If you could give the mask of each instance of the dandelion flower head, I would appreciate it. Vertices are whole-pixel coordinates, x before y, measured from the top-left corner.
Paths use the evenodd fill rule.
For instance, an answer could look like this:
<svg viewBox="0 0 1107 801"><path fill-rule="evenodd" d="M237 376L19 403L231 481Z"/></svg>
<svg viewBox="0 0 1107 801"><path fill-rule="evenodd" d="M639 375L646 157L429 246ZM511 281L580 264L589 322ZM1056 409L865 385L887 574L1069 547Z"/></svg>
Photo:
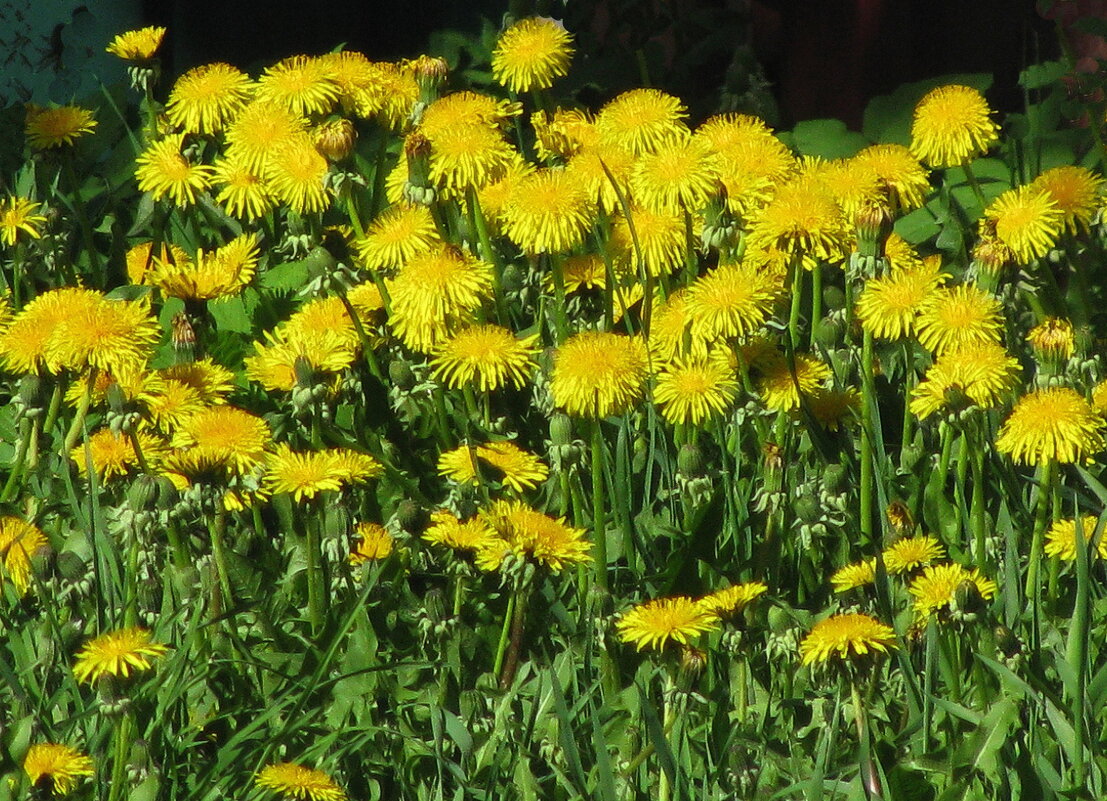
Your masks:
<svg viewBox="0 0 1107 801"><path fill-rule="evenodd" d="M815 624L799 645L802 664L808 665L828 662L833 659L845 661L865 657L869 654L885 653L895 646L895 635L893 629L868 615L859 613L850 613L831 616Z"/></svg>
<svg viewBox="0 0 1107 801"><path fill-rule="evenodd" d="M66 745L53 743L38 743L29 748L23 762L23 769L27 774L32 786L38 786L42 780L47 779L51 782L53 793L57 795L65 795L75 789L80 779L94 776L94 764L87 755L76 749Z"/></svg>
<svg viewBox="0 0 1107 801"><path fill-rule="evenodd" d="M911 132L911 152L923 162L935 168L942 168L959 166L985 153L990 146L998 140L999 127L991 118L991 110L982 94L976 89L961 85L948 85L935 88L926 94L915 108Z"/></svg>
<svg viewBox="0 0 1107 801"><path fill-rule="evenodd" d="M493 50L491 64L493 76L497 82L516 93L549 88L557 78L564 77L567 73L573 53L572 38L561 23L554 19L543 17L531 17L516 22L500 35Z"/></svg>
<svg viewBox="0 0 1107 801"><path fill-rule="evenodd" d="M153 641L151 631L140 627L132 627L105 633L87 642L76 655L73 671L79 683L95 682L106 676L126 678L135 673L151 670L153 661L162 656L169 650L167 646Z"/></svg>
<svg viewBox="0 0 1107 801"><path fill-rule="evenodd" d="M716 629L719 624L719 614L698 601L686 596L677 596L668 598L654 599L638 605L623 613L616 624L620 640L633 645L640 651L652 648L662 652L670 641L686 646L702 633Z"/></svg>
<svg viewBox="0 0 1107 801"><path fill-rule="evenodd" d="M594 332L581 332L567 339L555 354L550 388L555 405L574 416L582 417L603 418L627 411L640 397L644 389L647 367L647 351L641 339L612 333Z"/></svg>
<svg viewBox="0 0 1107 801"><path fill-rule="evenodd" d="M1089 460L1107 447L1103 431L1106 422L1083 397L1070 387L1053 387L1033 391L1019 399L1000 429L995 444L998 452L1010 455L1015 462L1034 465L1050 461L1073 463Z"/></svg>
<svg viewBox="0 0 1107 801"><path fill-rule="evenodd" d="M265 766L258 774L255 779L256 786L275 791L284 797L298 801L346 801L347 795L326 772L290 762L281 762Z"/></svg>

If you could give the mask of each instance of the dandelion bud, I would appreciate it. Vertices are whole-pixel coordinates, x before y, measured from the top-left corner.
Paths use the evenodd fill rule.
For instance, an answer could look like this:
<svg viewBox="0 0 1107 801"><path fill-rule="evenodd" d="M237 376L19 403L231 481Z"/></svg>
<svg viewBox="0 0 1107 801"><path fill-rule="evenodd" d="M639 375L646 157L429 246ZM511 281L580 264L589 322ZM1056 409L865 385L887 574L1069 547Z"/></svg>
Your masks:
<svg viewBox="0 0 1107 801"><path fill-rule="evenodd" d="M837 495L843 492L846 488L849 476L846 467L840 464L831 464L824 470L822 480L824 490L828 493Z"/></svg>
<svg viewBox="0 0 1107 801"><path fill-rule="evenodd" d="M966 578L957 585L951 607L955 616L967 620L974 619L977 613L983 609L983 598L976 582Z"/></svg>
<svg viewBox="0 0 1107 801"><path fill-rule="evenodd" d="M42 407L43 397L41 377L34 373L26 374L20 379L18 399L26 409Z"/></svg>
<svg viewBox="0 0 1107 801"><path fill-rule="evenodd" d="M914 530L914 522L910 510L904 502L896 500L889 504L886 510L886 514L893 531L897 537L905 536Z"/></svg>
<svg viewBox="0 0 1107 801"><path fill-rule="evenodd" d="M416 385L416 378L409 363L401 359L396 359L389 364L388 371L389 377L394 386L403 391L409 391Z"/></svg>
<svg viewBox="0 0 1107 801"><path fill-rule="evenodd" d="M681 474L687 477L698 477L705 475L705 466L702 452L698 445L691 443L685 443L679 451L677 459L678 469Z"/></svg>
<svg viewBox="0 0 1107 801"><path fill-rule="evenodd" d="M892 231L893 220L891 212L886 205L877 203L866 205L858 211L855 218L857 241L857 251L862 257L883 258L885 242Z"/></svg>
<svg viewBox="0 0 1107 801"><path fill-rule="evenodd" d="M554 447L564 447L572 444L572 429L570 417L564 413L558 412L550 418L550 438Z"/></svg>
<svg viewBox="0 0 1107 801"><path fill-rule="evenodd" d="M694 681L703 671L706 666L707 659L705 651L689 646L687 646L682 649L680 668L681 675L688 681Z"/></svg>
<svg viewBox="0 0 1107 801"><path fill-rule="evenodd" d="M317 151L331 162L339 162L346 158L352 153L357 141L356 129L350 120L340 118L324 122L316 128L314 134L314 144Z"/></svg>
<svg viewBox="0 0 1107 801"><path fill-rule="evenodd" d="M435 99L438 89L447 76L449 69L448 64L444 58L422 55L410 62L408 66L410 67L421 92L421 100L426 103L430 103Z"/></svg>
<svg viewBox="0 0 1107 801"><path fill-rule="evenodd" d="M1063 318L1049 317L1029 331L1027 339L1043 372L1051 375L1060 372L1062 365L1072 357L1075 347L1075 333L1071 322Z"/></svg>
<svg viewBox="0 0 1107 801"><path fill-rule="evenodd" d="M396 507L396 519L403 530L413 534L421 532L429 520L427 513L414 501L410 499L403 499Z"/></svg>

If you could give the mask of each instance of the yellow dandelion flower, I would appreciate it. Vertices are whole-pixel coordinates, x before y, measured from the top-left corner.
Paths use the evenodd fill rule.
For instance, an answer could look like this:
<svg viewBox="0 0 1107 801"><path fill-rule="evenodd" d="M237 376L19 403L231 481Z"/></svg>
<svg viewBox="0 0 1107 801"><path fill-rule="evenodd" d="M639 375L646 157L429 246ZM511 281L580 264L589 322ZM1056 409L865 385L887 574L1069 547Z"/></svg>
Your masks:
<svg viewBox="0 0 1107 801"><path fill-rule="evenodd" d="M80 307L59 322L45 345L44 356L47 368L55 373L63 369L79 372L94 367L116 374L128 374L140 369L152 355L154 346L160 338L161 327L153 316L148 302L140 301L133 302L109 300L102 296L97 296L96 301Z"/></svg>
<svg viewBox="0 0 1107 801"><path fill-rule="evenodd" d="M898 540L883 551L883 557L887 571L891 576L910 572L946 557L945 549L935 537L928 535L923 536L907 537Z"/></svg>
<svg viewBox="0 0 1107 801"><path fill-rule="evenodd" d="M845 660L864 657L870 654L884 653L895 647L895 634L892 628L865 614L854 613L834 615L816 623L800 643L799 648L802 664L806 665L826 663L835 658Z"/></svg>
<svg viewBox="0 0 1107 801"><path fill-rule="evenodd" d="M632 196L642 205L655 210L667 209L693 211L700 210L717 191L720 177L716 157L704 139L693 137L670 141L652 152L641 155L636 162L630 179Z"/></svg>
<svg viewBox="0 0 1107 801"><path fill-rule="evenodd" d="M916 318L915 327L919 342L928 350L939 355L945 351L963 345L998 341L1002 333L1003 321L1001 303L989 293L973 285L964 284L954 287L942 287L934 290Z"/></svg>
<svg viewBox="0 0 1107 801"><path fill-rule="evenodd" d="M660 408L663 417L671 423L702 425L709 418L721 414L727 410L737 397L738 387L735 371L724 353L720 352L703 358L676 359L662 366L657 376L653 398Z"/></svg>
<svg viewBox="0 0 1107 801"><path fill-rule="evenodd" d="M948 85L935 88L926 94L915 108L911 132L911 152L923 162L935 168L942 168L960 166L985 153L998 139L999 126L990 118L991 111L984 97L978 90L963 85Z"/></svg>
<svg viewBox="0 0 1107 801"><path fill-rule="evenodd" d="M1022 263L1044 256L1055 244L1064 229L1065 214L1047 191L1030 186L1022 186L1003 192L985 210L981 225L990 224L997 238Z"/></svg>
<svg viewBox="0 0 1107 801"><path fill-rule="evenodd" d="M970 402L983 409L992 408L1017 386L1021 370L1018 360L1010 356L1003 346L995 342L980 342L956 347L944 352L931 367L924 378L911 393L910 410L922 420L954 402Z"/></svg>
<svg viewBox="0 0 1107 801"><path fill-rule="evenodd" d="M169 651L168 646L153 641L151 631L140 627L133 627L105 633L87 642L76 655L73 671L79 683L95 682L106 676L126 678L135 673L152 669L152 662Z"/></svg>
<svg viewBox="0 0 1107 801"><path fill-rule="evenodd" d="M910 593L915 599L913 605L917 617L920 621L925 620L936 614L949 610L956 602L959 588L966 583L971 584L982 600L991 600L998 590L995 582L983 576L978 569L969 569L954 563L925 566L923 573L912 581L908 589Z"/></svg>
<svg viewBox="0 0 1107 801"><path fill-rule="evenodd" d="M699 598L697 602L700 607L710 613L720 617L737 614L768 590L767 584L755 581L730 586Z"/></svg>
<svg viewBox="0 0 1107 801"><path fill-rule="evenodd" d="M282 762L268 765L261 770L255 779L256 786L275 791L284 797L302 801L346 801L347 795L326 772L289 762Z"/></svg>
<svg viewBox="0 0 1107 801"><path fill-rule="evenodd" d="M274 200L263 177L247 167L239 159L225 157L216 160L213 166L213 183L221 188L215 200L221 204L228 215L251 222L270 212L274 205Z"/></svg>
<svg viewBox="0 0 1107 801"><path fill-rule="evenodd" d="M500 34L492 53L491 66L494 79L513 92L518 93L550 88L556 78L565 77L573 54L572 38L561 23L553 19L544 17L531 17L516 22Z"/></svg>
<svg viewBox="0 0 1107 801"><path fill-rule="evenodd" d="M1034 391L1020 398L1000 429L995 444L997 452L1009 454L1015 462L1034 465L1049 461L1071 463L1089 460L1107 447L1104 437L1104 420L1087 401L1074 390L1067 387L1053 387Z"/></svg>
<svg viewBox="0 0 1107 801"><path fill-rule="evenodd" d="M1073 561L1077 559L1076 543L1077 520L1074 518L1055 520L1046 534L1044 549L1046 555L1068 561ZM1080 517L1080 526L1085 546L1098 532L1098 541L1094 558L1107 559L1107 539L1100 530L1098 517L1085 515Z"/></svg>
<svg viewBox="0 0 1107 801"><path fill-rule="evenodd" d="M413 70L407 65L388 63L374 63L376 87L373 92L360 94L356 108L359 114L364 117L375 116L389 129L398 131L407 124L420 97L420 89Z"/></svg>
<svg viewBox="0 0 1107 801"><path fill-rule="evenodd" d="M639 399L644 389L647 367L647 353L643 340L613 333L595 332L583 332L572 336L564 342L555 354L550 388L555 406L562 408L571 415L582 417L604 418L625 412Z"/></svg>
<svg viewBox="0 0 1107 801"><path fill-rule="evenodd" d="M621 214L614 218L609 242L616 266L625 273L636 274L639 254L646 273L652 276L667 275L684 264L687 245L684 215L677 209L665 209L655 210L635 205L630 207L630 219Z"/></svg>
<svg viewBox="0 0 1107 801"><path fill-rule="evenodd" d="M50 780L54 795L65 795L74 790L82 778L92 777L95 771L92 760L84 753L67 745L51 743L39 743L29 747L23 762L23 767L33 787L37 787L43 780Z"/></svg>
<svg viewBox="0 0 1107 801"><path fill-rule="evenodd" d="M875 558L849 564L839 569L831 576L830 580L835 592L844 592L873 584L875 580Z"/></svg>
<svg viewBox="0 0 1107 801"><path fill-rule="evenodd" d="M440 135L459 128L480 127L491 129L502 129L515 117L522 113L521 105L476 92L465 90L451 93L434 100L423 112L419 123L420 131L432 142Z"/></svg>
<svg viewBox="0 0 1107 801"><path fill-rule="evenodd" d="M140 29L129 31L116 35L105 49L108 53L116 56L121 59L134 62L141 62L151 60L162 43L167 28L159 26L148 26Z"/></svg>
<svg viewBox="0 0 1107 801"><path fill-rule="evenodd" d="M328 449L325 454L335 472L344 484L364 483L370 479L378 477L383 473L383 466L371 455L345 448Z"/></svg>
<svg viewBox="0 0 1107 801"><path fill-rule="evenodd" d="M651 355L660 362L670 362L681 356L693 356L700 357L706 355L708 347L704 340L687 336L691 321L687 301L688 289L682 288L672 292L665 300L657 299L654 306L648 345Z"/></svg>
<svg viewBox="0 0 1107 801"><path fill-rule="evenodd" d="M297 55L283 59L265 70L257 81L256 95L259 100L280 105L301 116L312 114L327 114L339 98L339 89L333 78L334 71L327 59L302 55Z"/></svg>
<svg viewBox="0 0 1107 801"><path fill-rule="evenodd" d="M1107 417L1107 379L1099 383L1093 388L1092 397L1092 404L1094 409L1101 415Z"/></svg>
<svg viewBox="0 0 1107 801"><path fill-rule="evenodd" d="M520 180L505 203L502 214L504 230L508 237L527 253L558 253L570 250L582 242L593 221L595 211L586 189L569 171L557 169L544 169L536 172Z"/></svg>
<svg viewBox="0 0 1107 801"><path fill-rule="evenodd" d="M1104 185L1104 180L1087 168L1073 165L1066 165L1047 170L1034 179L1029 188L1045 191L1053 200L1064 215L1064 225L1066 230L1073 233L1087 230L1099 205Z"/></svg>
<svg viewBox="0 0 1107 801"><path fill-rule="evenodd" d="M835 159L818 165L814 172L829 191L831 195L841 208L848 222L856 223L858 212L880 202L882 198L880 182L874 171L870 169L864 164L851 159Z"/></svg>
<svg viewBox="0 0 1107 801"><path fill-rule="evenodd" d="M202 401L206 404L225 403L225 398L234 388L234 372L208 358L202 359L161 369L157 372L163 378L180 382L196 390Z"/></svg>
<svg viewBox="0 0 1107 801"><path fill-rule="evenodd" d="M571 294L582 290L601 289L606 288L606 266L602 257L597 254L580 254L565 258L562 263L562 276L566 294ZM548 290L553 292L553 275L548 275L547 286Z"/></svg>
<svg viewBox="0 0 1107 801"><path fill-rule="evenodd" d="M337 336L352 349L356 349L359 342L356 330L344 304L338 296L328 296L313 299L303 304L281 327L280 332L288 339L298 338L308 340L314 337L324 336L329 333Z"/></svg>
<svg viewBox="0 0 1107 801"><path fill-rule="evenodd" d="M740 114L726 114L712 117L697 129L695 136L706 140L718 157L717 165L721 181L726 190L727 204L731 211L741 217L746 217L770 198L774 190L795 168L796 161L788 147L776 137L764 122L758 118Z"/></svg>
<svg viewBox="0 0 1107 801"><path fill-rule="evenodd" d="M298 214L317 213L326 209L330 202L330 196L324 181L329 168L326 158L319 153L309 135L302 134L289 137L276 146L269 155L264 176L269 189L275 200L286 205Z"/></svg>
<svg viewBox="0 0 1107 801"><path fill-rule="evenodd" d="M167 296L190 300L209 300L237 295L252 279L256 271L259 254L259 237L255 232L241 235L211 252L199 251L195 260L173 263L165 262L155 259L155 268L149 275L146 282L157 287Z"/></svg>
<svg viewBox="0 0 1107 801"><path fill-rule="evenodd" d="M431 250L441 241L429 209L425 206L405 203L391 206L375 219L367 229L364 237L356 241L355 246L360 259L370 270L399 268L415 255Z"/></svg>
<svg viewBox="0 0 1107 801"><path fill-rule="evenodd" d="M103 301L100 295L93 291L80 288L63 288L45 292L30 301L0 333L0 357L9 370L19 373L34 373L46 366L46 351L53 341L58 328L68 319L85 313Z"/></svg>
<svg viewBox="0 0 1107 801"><path fill-rule="evenodd" d="M391 315L388 322L395 335L409 348L426 353L432 352L435 346L448 338L451 325L464 319L492 295L492 267L453 247L441 247L413 257L386 286L391 299Z"/></svg>
<svg viewBox="0 0 1107 801"><path fill-rule="evenodd" d="M696 279L688 289L685 301L693 338L708 341L724 338L743 337L752 333L764 323L772 313L774 305L783 291L779 281L747 264L721 265L711 272Z"/></svg>
<svg viewBox="0 0 1107 801"><path fill-rule="evenodd" d="M139 190L150 193L155 201L167 196L180 208L196 202L198 193L210 187L213 176L212 167L190 163L181 152L185 134L174 134L152 144L137 157L135 175Z"/></svg>
<svg viewBox="0 0 1107 801"><path fill-rule="evenodd" d="M794 376L783 355L764 364L757 382L757 387L763 403L767 409L775 411L789 411L800 407L800 391L806 396L814 394L819 388L821 384L831 378L832 372L829 366L810 354L798 353L795 356L795 371Z"/></svg>
<svg viewBox="0 0 1107 801"><path fill-rule="evenodd" d="M477 460L495 469L498 481L516 492L522 492L526 489L534 489L548 477L548 468L538 457L507 441L499 441L476 447L465 445L441 454L438 461L438 474L460 484L479 485L480 477L477 472Z"/></svg>
<svg viewBox="0 0 1107 801"><path fill-rule="evenodd" d="M354 534L359 538L353 550L348 556L348 560L351 564L358 565L370 561L378 561L387 558L394 550L394 539L381 524L369 522L362 522L355 525Z"/></svg>
<svg viewBox="0 0 1107 801"><path fill-rule="evenodd" d="M638 605L622 614L616 624L621 641L635 646L640 651L651 648L662 651L669 642L687 645L702 633L716 629L719 624L719 614L705 605L687 596L677 596L668 598L654 599Z"/></svg>
<svg viewBox="0 0 1107 801"><path fill-rule="evenodd" d="M170 442L174 448L190 450L194 457L218 467L241 473L248 472L266 459L266 449L271 440L271 433L268 425L263 419L236 407L228 405L219 405L206 408L180 421Z"/></svg>
<svg viewBox="0 0 1107 801"><path fill-rule="evenodd" d="M516 387L524 386L535 365L537 334L518 339L509 329L496 325L487 324L467 327L438 345L431 361L434 377L454 389L469 385L474 386L483 392L493 391L509 383Z"/></svg>
<svg viewBox="0 0 1107 801"><path fill-rule="evenodd" d="M502 233L503 219L503 211L509 198L520 181L535 172L536 167L523 159L518 153L513 153L511 162L497 179L480 187L477 192L477 203L485 218L491 232L498 235Z"/></svg>
<svg viewBox="0 0 1107 801"><path fill-rule="evenodd" d="M864 148L852 157L851 161L869 171L875 176L880 184L895 200L896 207L901 213L921 207L931 189L927 171L907 147L899 144L878 144Z"/></svg>
<svg viewBox="0 0 1107 801"><path fill-rule="evenodd" d="M897 339L909 335L914 331L916 319L920 311L928 305L936 289L943 284L947 276L940 272L940 260L927 260L917 269L898 270L881 277L868 279L855 305L856 314L864 328L880 339Z"/></svg>
<svg viewBox="0 0 1107 801"><path fill-rule="evenodd" d="M153 382L138 394L138 400L146 406L151 420L159 431L166 433L174 430L186 419L205 408L205 404L198 390L182 381L169 379Z"/></svg>
<svg viewBox="0 0 1107 801"><path fill-rule="evenodd" d="M431 514L431 523L421 536L425 540L433 544L442 545L456 550L475 551L481 550L491 544L493 540L499 540L497 535L478 515L464 522L448 511L440 510Z"/></svg>
<svg viewBox="0 0 1107 801"><path fill-rule="evenodd" d="M532 115L531 121L536 137L535 147L537 158L545 163L557 158L566 160L581 151L584 147L598 145L598 137L592 116L586 111L558 107L552 116L542 110Z"/></svg>
<svg viewBox="0 0 1107 801"><path fill-rule="evenodd" d="M153 252L153 241L148 241L137 244L128 250L125 258L128 280L133 284L137 285L148 284L148 274L157 262L180 263L185 263L189 261L187 253L177 245L162 243L158 253Z"/></svg>
<svg viewBox="0 0 1107 801"><path fill-rule="evenodd" d="M65 106L46 108L28 103L25 125L25 134L32 149L43 150L61 147L72 144L82 136L93 132L98 124L92 111L78 106Z"/></svg>
<svg viewBox="0 0 1107 801"><path fill-rule="evenodd" d="M378 84L379 67L371 62L364 53L355 51L344 50L324 54L318 57L329 69L330 78L338 90L338 98L344 111L350 112L357 111L363 101L370 103L375 102L380 88Z"/></svg>
<svg viewBox="0 0 1107 801"><path fill-rule="evenodd" d="M793 256L801 256L809 270L817 261L834 262L842 260L849 251L852 232L840 207L825 184L818 176L802 174L778 186L772 198L752 216L749 234L749 247L761 250L777 249Z"/></svg>
<svg viewBox="0 0 1107 801"><path fill-rule="evenodd" d="M504 547L500 548L494 543L481 548L476 555L476 562L481 569L489 571L499 569L506 551L544 565L554 572L560 572L563 567L590 561L591 544L584 539L585 531L566 524L562 518L552 518L518 501L504 501L500 500L481 513L484 521L498 536Z"/></svg>
<svg viewBox="0 0 1107 801"><path fill-rule="evenodd" d="M253 100L240 111L226 128L227 158L256 175L265 175L271 154L280 146L306 133L308 125L303 116L277 103Z"/></svg>
<svg viewBox="0 0 1107 801"><path fill-rule="evenodd" d="M343 485L342 477L334 468L334 463L326 451L316 451L301 453L295 452L285 443L277 445L277 451L269 456L264 480L266 489L273 494L287 493L292 495L297 503L313 498L322 491L339 491Z"/></svg>
<svg viewBox="0 0 1107 801"><path fill-rule="evenodd" d="M48 542L44 533L32 524L15 517L5 516L0 518L0 562L5 570L0 575L0 586L2 586L5 574L12 583L17 593L21 597L26 594L31 584L31 558L48 547Z"/></svg>
<svg viewBox="0 0 1107 801"><path fill-rule="evenodd" d="M40 227L47 221L47 217L34 213L40 208L41 204L19 196L11 196L0 203L0 244L14 247L21 231L34 240L41 237Z"/></svg>
<svg viewBox="0 0 1107 801"><path fill-rule="evenodd" d="M98 430L89 436L87 457L84 443L75 447L70 451L70 457L83 477L87 475L89 464L102 481L106 481L116 477L126 476L131 470L140 467L140 462L132 440L129 436L114 432L108 428ZM159 438L143 432L139 432L135 435L148 466L157 466L167 452L167 444Z"/></svg>
<svg viewBox="0 0 1107 801"><path fill-rule="evenodd" d="M281 330L276 332L266 332L266 343L254 342L255 354L243 358L247 378L259 383L268 391L290 391L302 381L315 381L321 375L336 376L350 368L355 359L355 350L346 331L325 331L309 335L302 335L294 331Z"/></svg>
<svg viewBox="0 0 1107 801"><path fill-rule="evenodd" d="M252 94L253 84L248 76L230 64L218 62L197 66L187 71L177 79L170 93L166 109L166 113L171 123L187 133L210 134L222 131L243 107Z"/></svg>
<svg viewBox="0 0 1107 801"><path fill-rule="evenodd" d="M428 177L435 186L443 190L447 197L460 197L470 187L479 188L501 178L518 155L499 129L483 125L457 125L428 138L431 148Z"/></svg>
<svg viewBox="0 0 1107 801"><path fill-rule="evenodd" d="M571 157L565 167L565 172L585 190L590 201L608 213L613 213L622 209L618 194L630 195L630 179L636 160L631 151L618 145L588 145Z"/></svg>
<svg viewBox="0 0 1107 801"><path fill-rule="evenodd" d="M602 108L596 118L596 128L601 144L623 148L636 155L654 152L674 139L679 140L688 136L689 132L684 122L687 116L687 109L679 99L656 89L638 88L620 94Z"/></svg>

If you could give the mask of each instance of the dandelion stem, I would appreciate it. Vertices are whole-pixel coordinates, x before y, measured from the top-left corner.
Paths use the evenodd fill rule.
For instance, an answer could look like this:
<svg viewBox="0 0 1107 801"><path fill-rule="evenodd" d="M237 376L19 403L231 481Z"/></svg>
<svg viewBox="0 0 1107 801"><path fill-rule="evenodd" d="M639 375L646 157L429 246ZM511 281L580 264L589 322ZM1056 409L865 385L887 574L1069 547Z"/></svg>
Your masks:
<svg viewBox="0 0 1107 801"><path fill-rule="evenodd" d="M860 441L860 525L863 542L874 542L875 532L873 516L874 487L873 434L874 417L872 410L876 402L873 378L873 335L867 328L863 333L861 372L862 394L862 421Z"/></svg>
<svg viewBox="0 0 1107 801"><path fill-rule="evenodd" d="M980 185L970 164L967 162L961 166L967 181L980 205L982 210L987 206L987 202L983 193Z"/></svg>
<svg viewBox="0 0 1107 801"><path fill-rule="evenodd" d="M801 261L797 258L793 258L790 267L792 275L791 303L788 326L789 337L794 351L799 345L799 326L803 286L803 275L804 271Z"/></svg>
<svg viewBox="0 0 1107 801"><path fill-rule="evenodd" d="M309 618L313 635L317 635L322 631L324 616L324 598L322 582L322 556L320 530L321 522L320 517L322 509L320 505L309 514L306 524L306 544Z"/></svg>
<svg viewBox="0 0 1107 801"><path fill-rule="evenodd" d="M972 536L974 561L981 570L985 564L985 509L984 480L984 458L986 449L981 442L977 442L972 450L971 458L972 478L972 487L970 509L970 528Z"/></svg>
<svg viewBox="0 0 1107 801"><path fill-rule="evenodd" d="M594 545L593 554L595 565L595 587L605 593L608 589L606 526L603 474L605 453L600 419L592 419L591 424L591 466L592 514Z"/></svg>
<svg viewBox="0 0 1107 801"><path fill-rule="evenodd" d="M525 577L520 577L517 581L518 585L515 590L514 608L510 617L511 623L509 642L502 672L500 676L500 690L507 690L513 682L518 666L522 645L530 583Z"/></svg>
<svg viewBox="0 0 1107 801"><path fill-rule="evenodd" d="M11 500L17 486L19 486L30 445L33 431L33 422L31 418L25 416L20 422L20 436L19 443L11 471L0 495L0 504L6 503Z"/></svg>
<svg viewBox="0 0 1107 801"><path fill-rule="evenodd" d="M507 610L505 610L492 671L495 676L501 676L506 653L510 639L510 634L514 618L514 612L517 601L517 595L513 592L509 598Z"/></svg>
<svg viewBox="0 0 1107 801"><path fill-rule="evenodd" d="M1049 521L1050 502L1056 475L1056 467L1053 459L1047 459L1041 465L1038 471L1038 492L1035 509L1033 534L1029 556L1025 590L1025 595L1033 608L1037 609L1040 599L1039 572L1045 529Z"/></svg>
<svg viewBox="0 0 1107 801"><path fill-rule="evenodd" d="M129 709L123 713L114 732L113 755L110 785L108 795L108 801L117 801L122 797L125 790L126 778L126 769L134 724L134 713Z"/></svg>
<svg viewBox="0 0 1107 801"><path fill-rule="evenodd" d="M87 377L85 390L81 397L74 417L63 443L62 455L64 459L74 447L83 430L88 411L91 404L91 400L98 372L97 368L91 367Z"/></svg>
<svg viewBox="0 0 1107 801"><path fill-rule="evenodd" d="M220 504L209 523L209 530L212 546L212 559L216 576L216 582L213 588L213 616L218 617L225 613L233 604L233 599L226 560L224 536L226 528L226 512Z"/></svg>
<svg viewBox="0 0 1107 801"><path fill-rule="evenodd" d="M816 264L812 271L812 285L810 331L809 342L811 350L816 348L817 330L823 315L822 309L823 301L822 293L823 276L821 264Z"/></svg>

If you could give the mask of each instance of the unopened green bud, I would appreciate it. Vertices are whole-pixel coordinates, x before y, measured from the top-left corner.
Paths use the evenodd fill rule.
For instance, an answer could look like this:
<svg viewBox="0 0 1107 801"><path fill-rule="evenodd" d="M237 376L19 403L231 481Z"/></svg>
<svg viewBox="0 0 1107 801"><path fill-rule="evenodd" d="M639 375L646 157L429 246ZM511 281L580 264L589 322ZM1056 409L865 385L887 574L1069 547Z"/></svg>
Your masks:
<svg viewBox="0 0 1107 801"><path fill-rule="evenodd" d="M848 472L845 466L840 464L831 464L824 470L822 480L825 491L832 494L839 494L845 490L848 478Z"/></svg>
<svg viewBox="0 0 1107 801"><path fill-rule="evenodd" d="M416 385L416 378L409 363L401 359L396 359L389 364L388 373L390 379L395 386L403 391L409 391Z"/></svg>
<svg viewBox="0 0 1107 801"><path fill-rule="evenodd" d="M687 477L696 477L704 475L705 471L704 461L702 452L698 445L691 443L685 443L679 451L677 460L679 473Z"/></svg>
<svg viewBox="0 0 1107 801"><path fill-rule="evenodd" d="M561 412L557 412L550 418L550 438L554 447L562 447L570 445L572 441L572 426L571 421L568 415Z"/></svg>

